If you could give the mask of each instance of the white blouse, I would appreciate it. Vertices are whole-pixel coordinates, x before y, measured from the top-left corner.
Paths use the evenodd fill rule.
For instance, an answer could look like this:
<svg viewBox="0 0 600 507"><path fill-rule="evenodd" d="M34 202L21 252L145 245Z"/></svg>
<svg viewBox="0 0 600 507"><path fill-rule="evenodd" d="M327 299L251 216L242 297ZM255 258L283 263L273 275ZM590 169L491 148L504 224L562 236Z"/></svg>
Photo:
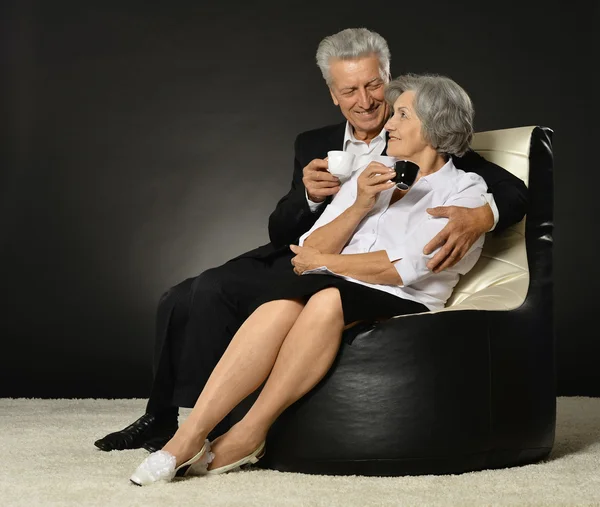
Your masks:
<svg viewBox="0 0 600 507"><path fill-rule="evenodd" d="M384 250L402 278L404 286L372 284L332 272L325 266L306 271L302 274L332 274L353 282L387 292L398 297L419 302L431 310L442 309L459 279L459 275L468 272L474 265L480 256L484 241L484 234L479 238L464 257L452 267L435 274L426 267L426 263L434 256L437 250L429 255L423 255L423 248L449 221L445 218L434 218L426 212L427 208L453 205L474 208L485 204L486 183L479 175L465 172L456 168L451 159L435 173L420 178L401 199L390 206L390 201L395 188L385 190L379 194L375 206L359 224L340 254L360 254ZM357 179L367 165L359 169L346 181L311 229L299 238L300 247L313 231L331 222L355 202L357 195Z"/></svg>

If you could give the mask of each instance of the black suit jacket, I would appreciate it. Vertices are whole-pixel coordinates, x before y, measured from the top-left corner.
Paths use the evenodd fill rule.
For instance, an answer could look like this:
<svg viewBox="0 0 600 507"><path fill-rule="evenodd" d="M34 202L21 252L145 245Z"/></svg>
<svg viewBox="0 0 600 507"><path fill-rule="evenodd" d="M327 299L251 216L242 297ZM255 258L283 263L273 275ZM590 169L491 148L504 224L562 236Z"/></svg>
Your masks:
<svg viewBox="0 0 600 507"><path fill-rule="evenodd" d="M297 136L294 147L295 151L294 170L290 191L281 199L270 216L268 225L270 242L238 257L264 258L284 252L289 252L289 244L297 244L299 237L311 228L332 198L328 197L323 205L315 212L311 212L306 199L303 179L303 168L312 160L316 158L325 159L329 150L342 150L346 123L342 123L304 132ZM497 165L490 162L471 150L462 157L453 157L455 166L465 171L479 174L487 183L489 192L493 194L499 213L499 221L494 231L500 231L518 222L524 217L527 207L527 187L519 178Z"/></svg>

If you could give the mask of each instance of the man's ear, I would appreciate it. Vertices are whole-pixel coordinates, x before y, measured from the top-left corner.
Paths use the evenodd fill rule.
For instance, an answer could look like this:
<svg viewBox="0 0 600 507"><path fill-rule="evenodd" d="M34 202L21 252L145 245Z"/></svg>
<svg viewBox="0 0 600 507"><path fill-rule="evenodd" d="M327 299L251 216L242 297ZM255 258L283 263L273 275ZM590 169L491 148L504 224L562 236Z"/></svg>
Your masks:
<svg viewBox="0 0 600 507"><path fill-rule="evenodd" d="M339 106L339 102L336 97L331 87L329 87L330 94L333 101L336 106Z"/></svg>

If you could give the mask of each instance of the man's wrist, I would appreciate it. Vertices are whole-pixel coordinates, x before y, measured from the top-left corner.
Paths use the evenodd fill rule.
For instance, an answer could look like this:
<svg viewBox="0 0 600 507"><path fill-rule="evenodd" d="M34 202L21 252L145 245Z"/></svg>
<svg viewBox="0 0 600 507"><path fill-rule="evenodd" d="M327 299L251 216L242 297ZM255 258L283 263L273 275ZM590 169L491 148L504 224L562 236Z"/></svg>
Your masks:
<svg viewBox="0 0 600 507"><path fill-rule="evenodd" d="M308 200L315 204L319 204L325 201L326 197L319 198L314 196L311 196L307 191L306 195Z"/></svg>
<svg viewBox="0 0 600 507"><path fill-rule="evenodd" d="M480 214L481 233L483 234L491 231L494 227L495 223L495 219L494 214L491 207L489 203L487 203L479 208Z"/></svg>
<svg viewBox="0 0 600 507"><path fill-rule="evenodd" d="M490 208L492 213L492 217L493 222L491 226L483 232L490 232L494 230L499 220L499 213L493 194L489 193L486 193L481 195L483 202L487 204Z"/></svg>
<svg viewBox="0 0 600 507"><path fill-rule="evenodd" d="M313 201L306 190L305 191L305 197L308 205L311 212L314 213L320 208L325 200L325 197L321 202Z"/></svg>

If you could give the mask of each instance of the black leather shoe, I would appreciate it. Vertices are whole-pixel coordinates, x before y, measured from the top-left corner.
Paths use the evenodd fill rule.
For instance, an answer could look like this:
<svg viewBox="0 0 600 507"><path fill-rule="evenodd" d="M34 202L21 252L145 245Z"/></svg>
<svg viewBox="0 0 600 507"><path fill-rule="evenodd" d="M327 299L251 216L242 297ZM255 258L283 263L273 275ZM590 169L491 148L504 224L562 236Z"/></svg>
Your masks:
<svg viewBox="0 0 600 507"><path fill-rule="evenodd" d="M122 430L112 433L94 442L94 445L102 451L120 450L141 448L149 441L158 437L172 436L177 431L177 417L172 418L158 417L153 414L146 413L137 420Z"/></svg>

